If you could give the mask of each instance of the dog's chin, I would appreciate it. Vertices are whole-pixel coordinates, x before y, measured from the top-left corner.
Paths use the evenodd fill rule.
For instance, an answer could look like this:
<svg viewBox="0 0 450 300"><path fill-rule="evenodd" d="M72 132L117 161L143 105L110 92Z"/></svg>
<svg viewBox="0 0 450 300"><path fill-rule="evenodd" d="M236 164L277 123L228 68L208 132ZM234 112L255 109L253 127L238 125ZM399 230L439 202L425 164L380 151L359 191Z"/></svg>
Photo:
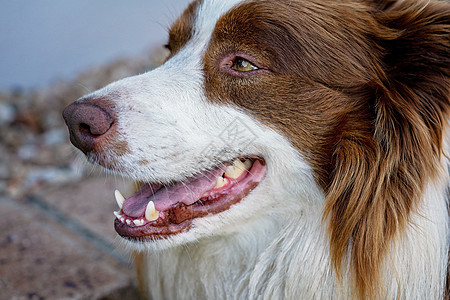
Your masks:
<svg viewBox="0 0 450 300"><path fill-rule="evenodd" d="M266 173L266 162L261 156L247 156L237 158L232 161L223 162L206 170L200 171L191 177L184 180L167 185L155 182L143 184L137 192L126 199L117 190L115 195L121 211L115 212L116 218L114 224L116 232L124 239L126 247L132 247L139 250L149 249L164 249L179 244L183 244L197 240L201 236L211 234L203 223L209 223L208 219L212 219L217 215L225 215L231 207L245 200L246 196L263 180Z"/></svg>

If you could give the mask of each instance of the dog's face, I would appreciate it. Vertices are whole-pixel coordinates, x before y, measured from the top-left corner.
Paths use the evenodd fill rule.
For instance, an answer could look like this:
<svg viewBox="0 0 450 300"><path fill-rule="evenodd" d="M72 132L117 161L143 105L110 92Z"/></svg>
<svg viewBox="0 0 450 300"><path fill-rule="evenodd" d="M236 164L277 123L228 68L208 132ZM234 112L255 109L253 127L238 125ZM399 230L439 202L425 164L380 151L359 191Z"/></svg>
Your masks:
<svg viewBox="0 0 450 300"><path fill-rule="evenodd" d="M378 263L387 244L380 240L389 240L405 222L418 199L425 181L435 173L432 165L442 148L442 127L448 107L443 74L446 68L438 53L446 52L440 29L423 30L430 20L444 23L448 8L444 2L431 5L386 1L236 1L205 0L193 2L171 28L168 41L169 57L162 66L145 74L120 80L79 100L64 111L72 142L86 154L90 161L143 183L139 192L124 200L117 194L121 209L114 224L118 233L131 241L157 248L183 244L211 236L218 236L268 228L281 223L287 226L297 226L294 220L308 214L326 221L330 235L332 257L337 268L350 240L360 268L369 269ZM357 256L370 248L373 257ZM427 62L413 61L417 57L429 57Z"/></svg>
<svg viewBox="0 0 450 300"><path fill-rule="evenodd" d="M132 198L133 204L125 202L125 213L116 222L116 227L121 235L134 239L190 241L219 231L242 230L242 224L252 219L267 219L267 215L285 215L305 209L299 202L324 201L320 191L327 185L334 145L348 125L349 114L354 113L356 119L369 114L368 107L353 113L354 104L338 87L352 86L369 79L372 58L369 44L358 44L354 37L355 33L341 32L340 24L349 23L354 16L348 16L343 8L329 4L316 7L317 3L298 3L270 1L239 3L242 1L197 1L192 3L170 30L168 47L172 53L164 65L148 73L116 82L82 100L107 107L113 120L112 127L93 150L86 151L90 160L141 182L154 184L143 193L147 200L155 189L165 188L182 183L181 189L188 194L199 187L205 195L211 191L214 199L224 196L231 199L216 200L210 211L204 196L201 204L202 212L186 211L163 210L181 201L158 197L153 200L160 214L159 223L164 216L176 214L177 227L169 221L157 225L157 230L153 229L155 221L142 226L133 223L135 218L144 216L146 200ZM256 167L248 173L255 178L235 182L233 177L224 176L224 168L238 159ZM222 177L238 190L216 190L213 177ZM321 15L325 21L314 27L315 15ZM286 23L286 16L296 15L295 23ZM359 61L342 67L339 62ZM188 222L183 222L182 214L189 215ZM205 182L196 183L200 177L206 178ZM350 43L355 46L347 50L346 43ZM185 200L184 204L191 205L192 200ZM323 36L323 30L327 30L327 36Z"/></svg>
<svg viewBox="0 0 450 300"><path fill-rule="evenodd" d="M283 40L293 38L279 35L289 33L283 22L270 24L278 18L272 13L289 12L289 5L268 2L263 6L227 1L193 2L186 11L174 24L169 35L170 56L162 66L148 73L116 82L82 99L69 110L85 104L102 107L113 121L110 129L93 143L93 148L84 150L92 162L144 183L139 192L125 201L116 221L116 230L127 239L165 246L193 241L206 236L243 231L255 221L269 224L293 214L298 214L313 201L323 201L321 190L314 180L315 173L311 168L313 153L320 153L325 135L331 135L328 117L324 118L327 109L336 109L334 102L339 95L315 83L299 70L295 59L290 59L286 52L296 53L300 51L295 44L290 48L283 46ZM158 219L150 221L144 217L150 200L154 203ZM72 140L77 143L84 138L81 131L72 133ZM326 123L317 125L317 120Z"/></svg>

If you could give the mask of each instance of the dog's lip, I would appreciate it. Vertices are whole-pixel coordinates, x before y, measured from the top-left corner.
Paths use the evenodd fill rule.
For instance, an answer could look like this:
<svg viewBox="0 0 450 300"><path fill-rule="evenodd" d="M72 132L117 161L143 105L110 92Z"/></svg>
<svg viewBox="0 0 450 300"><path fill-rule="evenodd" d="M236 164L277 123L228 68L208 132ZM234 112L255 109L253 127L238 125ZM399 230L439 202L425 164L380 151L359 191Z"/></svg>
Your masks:
<svg viewBox="0 0 450 300"><path fill-rule="evenodd" d="M115 229L118 234L124 238L131 240L137 240L141 241L162 239L168 237L187 231L191 226L193 220L187 220L179 224L170 224L163 226L156 226L149 224L139 227L132 227L122 222L115 218L114 225Z"/></svg>
<svg viewBox="0 0 450 300"><path fill-rule="evenodd" d="M149 221L143 216L135 217L131 217L125 214L122 209L119 213L116 213L115 228L119 235L129 239L136 240L160 239L186 231L190 228L193 220L199 218L220 213L228 209L234 204L238 203L260 183L265 175L266 169L266 164L264 158L257 156L251 156L253 163L250 169L238 178L233 183L226 187L213 189L214 192L207 192L199 199L193 203L189 203L177 202L168 208L158 211L158 216L155 220ZM230 163L223 163L222 165L230 165ZM217 167L212 169L216 170Z"/></svg>

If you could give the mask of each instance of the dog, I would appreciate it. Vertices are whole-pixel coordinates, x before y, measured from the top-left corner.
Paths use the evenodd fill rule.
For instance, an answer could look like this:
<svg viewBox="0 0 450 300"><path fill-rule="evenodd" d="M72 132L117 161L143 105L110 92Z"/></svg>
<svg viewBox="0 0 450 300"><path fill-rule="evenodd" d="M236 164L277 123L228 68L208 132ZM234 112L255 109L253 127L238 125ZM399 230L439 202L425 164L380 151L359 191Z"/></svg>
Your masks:
<svg viewBox="0 0 450 300"><path fill-rule="evenodd" d="M115 194L120 210L116 212L115 228L127 246L138 252L136 262L140 290L148 299L442 299L448 296L449 210L450 8L449 2L434 0L259 0L195 0L170 28L167 59L161 66L146 73L117 81L74 102L63 112L72 143L84 153L89 161L141 183L140 190L126 198L117 190Z"/></svg>

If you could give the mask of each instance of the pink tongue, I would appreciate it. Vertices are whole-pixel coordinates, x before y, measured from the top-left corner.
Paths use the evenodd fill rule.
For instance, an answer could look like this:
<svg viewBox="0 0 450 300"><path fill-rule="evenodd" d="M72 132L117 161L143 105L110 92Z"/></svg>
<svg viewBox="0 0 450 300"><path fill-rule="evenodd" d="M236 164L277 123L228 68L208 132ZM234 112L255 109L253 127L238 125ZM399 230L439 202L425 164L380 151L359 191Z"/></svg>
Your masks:
<svg viewBox="0 0 450 300"><path fill-rule="evenodd" d="M216 182L216 178L222 175L226 166L220 168L218 167L212 170L202 173L183 182L178 182L169 186L162 186L154 184L150 185L146 184L137 192L125 200L122 210L126 215L135 218L144 216L147 205L149 201L153 201L157 210L162 211L167 209L177 203L182 203L189 205L199 200L204 193L214 188Z"/></svg>

